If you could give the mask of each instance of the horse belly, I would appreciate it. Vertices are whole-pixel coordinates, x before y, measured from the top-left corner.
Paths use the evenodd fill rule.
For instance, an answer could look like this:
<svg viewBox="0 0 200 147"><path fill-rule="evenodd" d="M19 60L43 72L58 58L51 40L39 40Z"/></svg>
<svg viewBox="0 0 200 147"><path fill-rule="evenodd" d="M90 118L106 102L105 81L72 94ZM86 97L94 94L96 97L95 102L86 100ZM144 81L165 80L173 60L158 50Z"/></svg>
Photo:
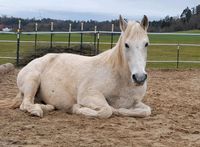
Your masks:
<svg viewBox="0 0 200 147"><path fill-rule="evenodd" d="M76 102L75 90L73 85L72 82L65 80L64 80L55 74L52 76L46 76L44 75L42 79L41 77L41 82L39 91L39 95L42 100L47 104L50 104L56 107L56 109L60 109L65 110L67 111L71 109L71 108Z"/></svg>

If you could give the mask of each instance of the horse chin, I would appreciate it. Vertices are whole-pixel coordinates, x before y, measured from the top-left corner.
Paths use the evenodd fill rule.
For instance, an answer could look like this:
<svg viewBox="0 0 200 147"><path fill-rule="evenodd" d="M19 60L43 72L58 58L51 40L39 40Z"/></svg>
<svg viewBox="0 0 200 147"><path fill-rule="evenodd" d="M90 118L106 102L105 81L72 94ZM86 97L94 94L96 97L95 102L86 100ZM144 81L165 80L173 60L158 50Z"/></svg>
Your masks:
<svg viewBox="0 0 200 147"><path fill-rule="evenodd" d="M143 86L145 84L143 83L136 83L135 81L135 86L140 87L138 86Z"/></svg>
<svg viewBox="0 0 200 147"><path fill-rule="evenodd" d="M138 83L133 80L130 81L135 85L133 86L137 86L135 87L143 86L144 85L146 81L141 83Z"/></svg>

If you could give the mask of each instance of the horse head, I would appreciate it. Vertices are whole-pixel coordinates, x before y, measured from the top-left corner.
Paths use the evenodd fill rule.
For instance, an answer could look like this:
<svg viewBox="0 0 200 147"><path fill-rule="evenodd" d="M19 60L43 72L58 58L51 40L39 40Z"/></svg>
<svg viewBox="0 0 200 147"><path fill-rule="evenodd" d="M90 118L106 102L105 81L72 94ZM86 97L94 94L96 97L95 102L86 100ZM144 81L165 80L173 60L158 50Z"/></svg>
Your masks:
<svg viewBox="0 0 200 147"><path fill-rule="evenodd" d="M121 37L122 41L121 44L125 59L127 61L128 65L131 75L132 81L136 83L138 85L143 85L147 78L147 74L145 70L146 66L147 54L147 48L149 44L149 41L147 33L148 25L148 20L147 16L144 15L144 16L141 22L137 22L129 21L128 22L123 19L121 15L120 16L119 20L120 24L120 28L122 32Z"/></svg>

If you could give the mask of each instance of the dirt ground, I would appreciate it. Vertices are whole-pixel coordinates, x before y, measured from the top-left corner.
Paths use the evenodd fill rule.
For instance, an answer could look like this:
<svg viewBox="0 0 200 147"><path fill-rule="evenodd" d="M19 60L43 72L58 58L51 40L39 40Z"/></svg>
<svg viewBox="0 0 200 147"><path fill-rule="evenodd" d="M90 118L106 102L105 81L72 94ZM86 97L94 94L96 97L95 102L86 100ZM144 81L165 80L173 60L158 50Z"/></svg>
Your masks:
<svg viewBox="0 0 200 147"><path fill-rule="evenodd" d="M54 111L47 114L42 118L31 116L27 113L22 112L18 109L12 110L6 109L4 110L0 109L0 146L61 146L65 147L72 146L118 146L134 146L162 147L166 146L171 147L184 147L188 146L195 147L200 147L200 70L181 70L177 71L173 70L149 70L148 90L144 100L152 109L152 116L145 118L120 117L114 116L108 119L88 118L82 116L66 114L66 113L59 111ZM0 75L0 99L10 98L14 98L17 92L16 81L16 76L19 70L16 70L5 75Z"/></svg>

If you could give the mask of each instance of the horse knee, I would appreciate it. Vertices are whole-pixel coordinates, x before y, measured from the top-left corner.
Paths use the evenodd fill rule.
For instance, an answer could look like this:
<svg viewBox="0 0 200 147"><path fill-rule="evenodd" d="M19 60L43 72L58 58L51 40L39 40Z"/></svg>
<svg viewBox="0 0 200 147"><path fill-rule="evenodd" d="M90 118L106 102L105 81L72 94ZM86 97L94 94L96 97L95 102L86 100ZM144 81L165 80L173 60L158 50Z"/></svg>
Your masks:
<svg viewBox="0 0 200 147"><path fill-rule="evenodd" d="M145 107L147 108L144 108L140 110L141 112L140 113L140 117L146 117L151 115L151 108L149 107ZM140 109L140 108L139 107L139 109Z"/></svg>
<svg viewBox="0 0 200 147"><path fill-rule="evenodd" d="M137 103L139 104L136 104L135 108L139 110L140 110L141 114L141 117L146 117L151 115L151 108L147 105L141 102Z"/></svg>
<svg viewBox="0 0 200 147"><path fill-rule="evenodd" d="M148 108L147 106L144 112L145 113L144 116L147 117L145 116L150 116L151 114L151 109L148 105Z"/></svg>
<svg viewBox="0 0 200 147"><path fill-rule="evenodd" d="M98 117L103 118L109 118L112 114L113 112L111 107L109 106L105 106L107 107L103 107L99 110L98 115Z"/></svg>
<svg viewBox="0 0 200 147"><path fill-rule="evenodd" d="M143 117L146 117L151 115L151 108L147 105L144 104L143 109L142 107L143 111Z"/></svg>

